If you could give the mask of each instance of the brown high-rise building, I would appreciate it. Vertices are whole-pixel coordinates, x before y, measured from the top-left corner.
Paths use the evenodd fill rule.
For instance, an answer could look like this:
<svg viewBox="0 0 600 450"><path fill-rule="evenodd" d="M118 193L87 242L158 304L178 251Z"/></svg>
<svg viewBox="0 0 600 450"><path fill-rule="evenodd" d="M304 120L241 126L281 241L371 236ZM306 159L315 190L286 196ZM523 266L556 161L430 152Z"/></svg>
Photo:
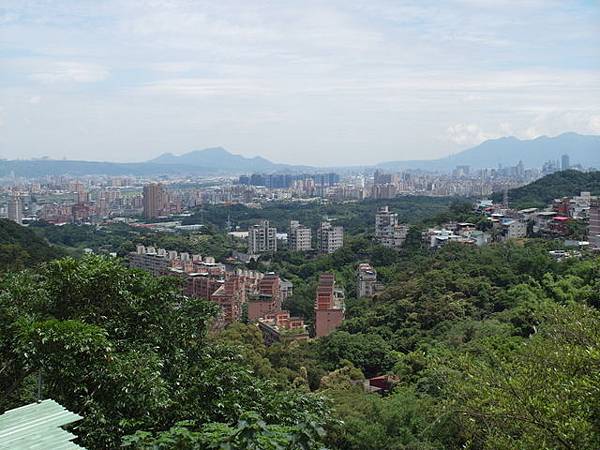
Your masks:
<svg viewBox="0 0 600 450"><path fill-rule="evenodd" d="M590 244L590 248L595 249L600 249L600 198L596 197L590 200L589 218L588 233L588 240Z"/></svg>
<svg viewBox="0 0 600 450"><path fill-rule="evenodd" d="M158 183L154 183L143 186L143 208L144 218L147 220L153 219L158 217L164 213L166 205L166 193L164 187Z"/></svg>
<svg viewBox="0 0 600 450"><path fill-rule="evenodd" d="M340 326L344 319L344 295L342 290L335 287L335 278L333 274L329 273L324 273L320 275L319 282L317 287L315 303L315 331L316 337L326 336Z"/></svg>
<svg viewBox="0 0 600 450"><path fill-rule="evenodd" d="M269 313L275 312L281 310L281 296L280 287L281 281L278 275L274 273L267 273L260 281L258 284L258 293L257 298L249 299L248 306L248 318L250 321L254 321L264 317Z"/></svg>

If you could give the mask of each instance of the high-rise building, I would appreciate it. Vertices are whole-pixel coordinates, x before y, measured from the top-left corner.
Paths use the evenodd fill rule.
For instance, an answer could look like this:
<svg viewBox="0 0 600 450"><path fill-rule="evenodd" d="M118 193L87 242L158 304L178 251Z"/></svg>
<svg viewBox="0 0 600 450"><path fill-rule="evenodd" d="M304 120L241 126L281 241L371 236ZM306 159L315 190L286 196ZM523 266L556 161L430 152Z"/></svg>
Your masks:
<svg viewBox="0 0 600 450"><path fill-rule="evenodd" d="M405 224L400 224L398 221L398 216L396 213L392 213L387 206L383 206L377 211L375 218L375 237L378 242L384 246L389 248L398 249L402 246L406 238L408 231L408 226Z"/></svg>
<svg viewBox="0 0 600 450"><path fill-rule="evenodd" d="M331 254L343 246L344 231L342 226L334 226L329 222L322 222L317 231L317 240L318 250L322 253Z"/></svg>
<svg viewBox="0 0 600 450"><path fill-rule="evenodd" d="M561 170L568 170L570 167L570 159L568 154L564 154L561 158Z"/></svg>
<svg viewBox="0 0 600 450"><path fill-rule="evenodd" d="M79 181L75 181L77 182L72 183L71 188L74 194L74 199L75 203L84 203L88 202L89 198L88 194L83 183Z"/></svg>
<svg viewBox="0 0 600 450"><path fill-rule="evenodd" d="M13 221L19 224L22 224L23 214L23 206L21 197L17 194L13 194L9 199L8 206L8 219Z"/></svg>
<svg viewBox="0 0 600 450"><path fill-rule="evenodd" d="M377 170L374 172L373 183L375 185L380 185L391 184L393 179L392 174L385 173L381 171Z"/></svg>
<svg viewBox="0 0 600 450"><path fill-rule="evenodd" d="M288 236L288 246L291 251L295 251L299 252L310 251L312 248L312 233L311 229L302 225L297 221L291 221Z"/></svg>
<svg viewBox="0 0 600 450"><path fill-rule="evenodd" d="M391 235L394 227L398 224L398 215L390 211L388 206L384 206L379 208L376 214L375 219L375 236L377 240L380 240L387 237Z"/></svg>
<svg viewBox="0 0 600 450"><path fill-rule="evenodd" d="M340 326L344 319L344 295L343 290L336 288L334 275L330 273L324 273L319 276L319 281L316 292L315 305L315 331L316 337L326 336Z"/></svg>
<svg viewBox="0 0 600 450"><path fill-rule="evenodd" d="M600 249L600 198L595 197L590 200L589 218L588 233L588 240L592 249Z"/></svg>
<svg viewBox="0 0 600 450"><path fill-rule="evenodd" d="M372 268L370 264L366 263L360 263L357 272L357 298L372 297L376 293L377 281L377 272Z"/></svg>
<svg viewBox="0 0 600 450"><path fill-rule="evenodd" d="M156 218L165 213L167 197L164 187L159 183L153 183L144 186L143 191L143 206L144 218L148 220Z"/></svg>
<svg viewBox="0 0 600 450"><path fill-rule="evenodd" d="M260 223L249 228L248 241L248 253L254 255L262 253L277 252L277 229L270 226L269 221L263 219Z"/></svg>

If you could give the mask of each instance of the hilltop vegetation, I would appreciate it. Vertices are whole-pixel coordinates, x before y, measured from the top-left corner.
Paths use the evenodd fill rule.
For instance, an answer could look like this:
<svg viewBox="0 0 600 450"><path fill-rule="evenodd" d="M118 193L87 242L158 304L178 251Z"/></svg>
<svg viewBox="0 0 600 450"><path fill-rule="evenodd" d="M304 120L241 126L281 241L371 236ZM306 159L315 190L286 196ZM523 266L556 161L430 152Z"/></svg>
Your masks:
<svg viewBox="0 0 600 450"><path fill-rule="evenodd" d="M480 249L451 244L433 255L413 242L406 251L379 262L389 269L387 290L373 300L349 298L346 323L330 336L312 342L279 344L266 348L256 326L235 323L219 335L210 335L209 325L216 306L202 300L185 299L172 279L158 278L124 268L118 260L99 257L57 260L39 269L5 276L0 287L0 351L2 359L0 411L35 399L37 376L43 378L44 394L86 417L74 430L87 449L116 448L123 443L133 449L216 448L377 450L382 449L596 449L600 443L599 423L600 387L600 258L557 263L548 256L545 243L533 241L524 246L499 244ZM362 386L363 377L388 373L399 378L395 389L386 398L364 392ZM343 249L326 264L351 269L358 261L345 258Z"/></svg>
<svg viewBox="0 0 600 450"><path fill-rule="evenodd" d="M225 227L228 219L233 227L239 226L242 230L262 219L268 220L281 231L287 231L290 220L298 220L304 225L315 229L319 223L327 218L334 220L336 224L344 226L346 232L353 234L369 232L373 226L374 215L379 207L387 205L400 216L398 220L409 223L416 223L435 216L446 211L451 204L457 200L451 197L403 196L392 199L380 200L369 199L359 202L333 203L329 204L313 203L275 202L266 204L259 208L252 208L242 205L233 205L229 207L208 205L201 207L199 212L184 220L185 224L202 223L209 224L221 229Z"/></svg>
<svg viewBox="0 0 600 450"><path fill-rule="evenodd" d="M31 230L12 221L4 219L0 219L0 272L11 270L18 270L65 255L61 250L49 245L45 240L39 237Z"/></svg>
<svg viewBox="0 0 600 450"><path fill-rule="evenodd" d="M583 191L588 191L595 195L600 194L600 171L588 172L582 172L574 170L567 170L548 175L527 185L509 191L509 199L511 206L515 208L540 207L546 207L553 199L568 196L578 195ZM498 202L502 200L502 193L496 193L492 195L492 199Z"/></svg>

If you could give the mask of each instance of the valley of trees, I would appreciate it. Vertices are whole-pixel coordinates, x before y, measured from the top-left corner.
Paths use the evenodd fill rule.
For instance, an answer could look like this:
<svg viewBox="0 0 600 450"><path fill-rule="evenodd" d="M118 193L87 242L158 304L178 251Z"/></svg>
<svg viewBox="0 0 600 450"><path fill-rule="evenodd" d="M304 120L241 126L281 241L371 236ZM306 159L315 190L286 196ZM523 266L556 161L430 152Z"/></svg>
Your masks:
<svg viewBox="0 0 600 450"><path fill-rule="evenodd" d="M175 280L125 268L119 258L96 256L57 259L26 270L13 266L0 280L0 412L35 400L39 391L85 417L70 428L87 449L286 449L393 450L491 449L600 449L600 258L593 255L557 262L547 254L553 242L531 239L522 244L505 243L479 248L450 244L434 253L421 245L419 229L427 223L469 217L469 207L456 203L412 229L404 249L399 253L374 244L367 231L352 233L337 253L312 259L284 251L256 264L263 270L274 270L293 281L296 290L285 306L293 312L311 318L316 278L321 271L331 270L348 294L346 320L340 329L325 338L265 346L260 332L253 324L236 323L217 333L210 327L217 308L205 300L185 298ZM387 288L373 299L355 299L355 268L360 261L371 261ZM366 377L389 374L398 380L393 390L384 396L364 392L362 383Z"/></svg>

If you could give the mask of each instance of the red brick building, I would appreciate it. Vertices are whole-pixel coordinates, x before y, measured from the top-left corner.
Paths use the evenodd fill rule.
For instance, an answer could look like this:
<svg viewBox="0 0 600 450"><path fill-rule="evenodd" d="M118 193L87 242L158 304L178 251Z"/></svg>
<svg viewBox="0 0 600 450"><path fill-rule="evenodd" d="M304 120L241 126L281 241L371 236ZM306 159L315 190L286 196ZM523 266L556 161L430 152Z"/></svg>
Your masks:
<svg viewBox="0 0 600 450"><path fill-rule="evenodd" d="M278 275L271 273L267 273L258 283L258 290L257 295L249 299L248 304L248 320L255 321L267 315L267 314L281 310L281 296L280 287L281 281Z"/></svg>
<svg viewBox="0 0 600 450"><path fill-rule="evenodd" d="M333 274L329 273L323 273L320 276L316 292L315 307L315 331L316 337L326 336L341 325L344 319L344 298L343 291L335 287L335 278Z"/></svg>

